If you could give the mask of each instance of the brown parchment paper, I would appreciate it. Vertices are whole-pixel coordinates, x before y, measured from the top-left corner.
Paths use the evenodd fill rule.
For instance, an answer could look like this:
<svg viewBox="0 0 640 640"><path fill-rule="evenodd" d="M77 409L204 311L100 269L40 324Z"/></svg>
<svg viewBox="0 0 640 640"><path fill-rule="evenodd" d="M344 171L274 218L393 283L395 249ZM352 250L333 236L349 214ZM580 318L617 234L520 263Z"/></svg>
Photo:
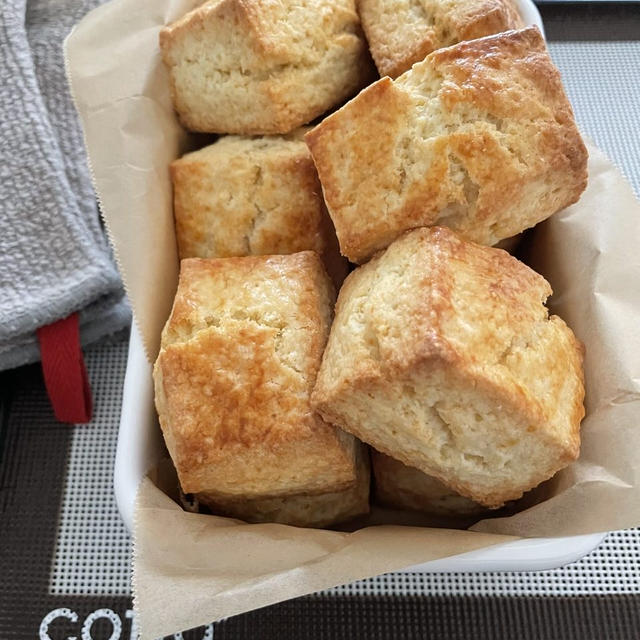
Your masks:
<svg viewBox="0 0 640 640"><path fill-rule="evenodd" d="M580 202L535 228L528 244L528 262L549 279L555 292L549 306L566 320L586 346L587 416L583 422L581 459L525 498L520 513L481 521L469 531L393 525L365 526L354 532L297 529L280 525L248 525L235 520L184 512L173 498L176 484L170 473L155 471L144 480L138 493L134 539L134 600L143 640L157 637L330 586L503 542L511 536L530 537L592 533L640 525L640 249L640 208L628 183L601 152L590 146L589 187ZM66 41L67 70L83 127L101 207L150 361L156 357L161 329L171 308L177 277L177 266L168 164L191 143L172 112L165 72L160 61L157 41L159 29L199 3L195 0L114 0L87 15Z"/></svg>

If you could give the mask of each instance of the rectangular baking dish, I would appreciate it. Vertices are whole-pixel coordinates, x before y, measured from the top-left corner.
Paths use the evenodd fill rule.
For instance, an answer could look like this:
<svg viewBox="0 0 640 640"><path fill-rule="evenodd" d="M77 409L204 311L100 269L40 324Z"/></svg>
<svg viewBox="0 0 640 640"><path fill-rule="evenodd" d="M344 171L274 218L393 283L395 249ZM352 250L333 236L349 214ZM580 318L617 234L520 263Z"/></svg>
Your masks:
<svg viewBox="0 0 640 640"><path fill-rule="evenodd" d="M153 401L152 368L145 356L141 337L134 323L130 339L114 474L115 495L120 513L127 527L132 530L135 497L139 483L147 472L165 453ZM406 568L405 572L470 572L493 571L531 571L555 568L577 560L595 548L604 539L605 533L559 538L525 539L453 556ZM525 24L536 24L544 32L540 14L531 0L517 0L518 8Z"/></svg>

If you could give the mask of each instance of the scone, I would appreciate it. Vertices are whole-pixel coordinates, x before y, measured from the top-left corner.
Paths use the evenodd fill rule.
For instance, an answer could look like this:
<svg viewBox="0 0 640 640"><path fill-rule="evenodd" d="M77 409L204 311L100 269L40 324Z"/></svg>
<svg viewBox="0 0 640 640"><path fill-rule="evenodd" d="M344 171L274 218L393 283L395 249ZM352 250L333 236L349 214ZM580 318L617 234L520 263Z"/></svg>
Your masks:
<svg viewBox="0 0 640 640"><path fill-rule="evenodd" d="M333 288L318 256L311 251L288 255L213 259L183 259L173 310L162 334L161 350L154 368L156 404L165 441L185 493L203 492L222 498L250 499L346 490L355 484L357 443L354 438L322 420L310 407L310 397L331 323Z"/></svg>
<svg viewBox="0 0 640 640"><path fill-rule="evenodd" d="M434 52L395 81L383 77L306 135L319 174L329 212L335 225L342 253L354 262L364 262L376 251L389 245L402 231L422 226L441 225L455 229L468 239L488 246L523 231L578 200L587 183L587 152L574 121L572 110L538 29L534 27L466 42Z"/></svg>
<svg viewBox="0 0 640 640"><path fill-rule="evenodd" d="M286 133L310 121L351 96L371 80L374 72L355 8L354 0L296 2L292 0L210 0L160 32L160 44L163 60L169 71L173 103L183 125L190 130L215 133L260 134Z"/></svg>
<svg viewBox="0 0 640 640"><path fill-rule="evenodd" d="M434 50L452 45L465 40L470 40L505 31L522 27L523 23L512 0L394 0L358 0L358 10L371 53L381 76L397 77Z"/></svg>
<svg viewBox="0 0 640 640"><path fill-rule="evenodd" d="M375 494L377 502L392 508L422 512L430 515L454 518L479 516L487 512L486 508L454 491L435 478L390 457L372 450L371 460L375 484Z"/></svg>
<svg viewBox="0 0 640 640"><path fill-rule="evenodd" d="M301 129L287 136L254 137L226 136L209 146L185 155L171 164L177 242L181 258L198 257L205 258L296 253L305 250L314 250L322 256L328 271L336 284L340 284L346 275L346 261L340 255L333 225L326 211L317 174L308 149L302 138L305 130Z"/></svg>
<svg viewBox="0 0 640 640"><path fill-rule="evenodd" d="M326 420L341 427L390 456L435 477L459 493L489 507L496 507L545 481L577 457L579 450L579 428L583 413L582 348L567 325L557 316L549 317L544 302L552 291L545 279L504 251L464 241L449 229L436 227L408 231L385 251L349 275L340 291L334 321L312 398L315 407Z"/></svg>
<svg viewBox="0 0 640 640"><path fill-rule="evenodd" d="M340 491L314 495L304 494L273 498L259 498L250 500L224 499L209 496L205 493L200 493L196 496L200 503L206 505L215 513L244 520L253 523L273 522L301 527L326 527L369 513L369 498L370 470L367 452L364 447L359 447L356 465L356 482L353 487Z"/></svg>

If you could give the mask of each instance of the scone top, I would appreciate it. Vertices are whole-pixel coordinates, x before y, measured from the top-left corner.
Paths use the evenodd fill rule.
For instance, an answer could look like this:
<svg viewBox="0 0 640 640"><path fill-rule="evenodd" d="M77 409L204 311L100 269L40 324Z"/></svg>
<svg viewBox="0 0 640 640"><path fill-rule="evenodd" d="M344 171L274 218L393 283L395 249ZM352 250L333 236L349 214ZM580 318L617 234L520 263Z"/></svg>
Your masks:
<svg viewBox="0 0 640 640"><path fill-rule="evenodd" d="M217 133L258 134L286 133L312 120L365 86L372 77L372 68L353 0L297 2L293 0L210 0L161 31L160 43L163 59L170 72L172 98L183 125L190 130Z"/></svg>
<svg viewBox="0 0 640 640"><path fill-rule="evenodd" d="M327 206L336 228L342 254L355 262L362 263L408 229L434 225L448 226L470 240L490 245L521 232L577 200L586 186L587 152L576 126L558 72L550 58L539 29L532 27L466 42L436 51L394 81L384 77L323 121L306 136L322 184Z"/></svg>
<svg viewBox="0 0 640 640"><path fill-rule="evenodd" d="M544 302L552 291L547 281L504 251L467 242L445 227L410 231L347 278L338 298L336 314L312 399L322 416L390 456L435 477L462 494L491 508L516 499L570 462L578 455L580 422L583 416L582 348L561 318L549 317Z"/></svg>
<svg viewBox="0 0 640 640"><path fill-rule="evenodd" d="M333 289L318 256L310 251L290 255L216 259L183 259L175 304L162 336L161 351L154 369L157 407L166 442L185 493L206 492L213 496L253 498L336 491L352 487L356 479L354 439L321 419L311 409L309 399L331 322Z"/></svg>

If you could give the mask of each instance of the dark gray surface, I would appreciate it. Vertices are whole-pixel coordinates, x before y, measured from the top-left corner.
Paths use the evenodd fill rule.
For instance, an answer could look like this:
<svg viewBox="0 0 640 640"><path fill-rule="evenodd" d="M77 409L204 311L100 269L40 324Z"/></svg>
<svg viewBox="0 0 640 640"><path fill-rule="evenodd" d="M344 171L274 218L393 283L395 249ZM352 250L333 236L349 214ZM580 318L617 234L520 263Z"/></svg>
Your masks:
<svg viewBox="0 0 640 640"><path fill-rule="evenodd" d="M38 628L49 612L56 612L49 636L54 640L80 635L83 622L97 611L121 621L121 632L111 640L130 638L132 618L128 578L130 539L118 517L110 482L118 426L122 379L125 371L127 344L123 342L93 347L87 351L87 366L96 398L96 412L91 424L72 427L54 422L37 365L0 376L2 419L0 430L0 576L0 640L38 638ZM300 638L303 629L309 638L345 637L418 638L429 632L445 638L508 638L517 629L519 638L632 638L627 632L637 624L640 607L640 531L611 533L601 547L579 562L557 570L534 573L424 574L388 574L232 619L214 626L216 638ZM104 620L95 622L91 638L105 640L112 634L112 624ZM75 624L60 616L64 609L79 616ZM201 639L205 630L184 638ZM612 633L602 635L605 626Z"/></svg>

